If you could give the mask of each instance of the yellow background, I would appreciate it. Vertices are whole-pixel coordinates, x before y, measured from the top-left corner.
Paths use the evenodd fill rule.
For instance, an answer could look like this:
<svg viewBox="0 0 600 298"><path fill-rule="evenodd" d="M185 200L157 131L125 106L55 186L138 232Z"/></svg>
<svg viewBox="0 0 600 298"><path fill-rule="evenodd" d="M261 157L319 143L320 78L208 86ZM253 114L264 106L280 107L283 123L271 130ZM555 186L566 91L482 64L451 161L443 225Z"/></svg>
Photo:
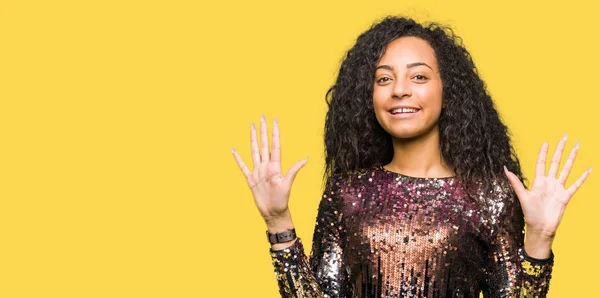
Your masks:
<svg viewBox="0 0 600 298"><path fill-rule="evenodd" d="M548 139L552 150L563 133L569 133L568 147L580 140L582 147L568 184L590 165L600 166L598 71L600 67L598 36L598 7L585 1L542 2L506 1L484 5L477 2L433 1L419 5L412 1L327 2L77 1L1 1L0 10L0 297L279 297L264 233L266 228L255 207L249 190L231 155L230 148L235 146L249 165L249 127L264 112L270 124L274 116L280 120L285 171L294 162L308 155L312 158L296 179L290 204L296 227L306 246L310 247L321 186L325 92L334 80L342 57L360 33L386 14L401 14L450 24L463 39L511 131L527 177L532 177L538 147ZM554 245L556 259L549 297L591 297L597 294L598 251L599 173L594 172L569 205Z"/></svg>

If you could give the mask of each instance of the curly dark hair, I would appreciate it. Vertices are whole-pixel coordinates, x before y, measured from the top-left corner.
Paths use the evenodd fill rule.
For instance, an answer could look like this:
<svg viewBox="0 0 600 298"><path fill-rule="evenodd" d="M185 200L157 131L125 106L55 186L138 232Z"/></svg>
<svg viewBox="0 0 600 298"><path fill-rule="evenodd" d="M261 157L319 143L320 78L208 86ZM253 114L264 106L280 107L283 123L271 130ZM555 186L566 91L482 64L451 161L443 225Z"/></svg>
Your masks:
<svg viewBox="0 0 600 298"><path fill-rule="evenodd" d="M449 166L454 169L460 181L481 181L485 191L491 191L491 181L498 178L506 181L503 169L504 165L524 182L519 160L510 141L510 134L500 117L482 79L480 78L471 56L464 46L461 38L457 36L449 26L434 22L420 24L410 18L394 16L387 16L359 36L354 46L346 53L334 85L330 87L326 94L327 110L324 135L325 143L325 180L332 175L366 168L378 164L388 164L394 155L391 136L381 127L376 118L373 106L373 85L376 65L381 58L388 43L403 36L411 36L420 38L428 42L433 49L438 62L443 84L442 96L443 106L438 122L439 126L441 154Z"/></svg>

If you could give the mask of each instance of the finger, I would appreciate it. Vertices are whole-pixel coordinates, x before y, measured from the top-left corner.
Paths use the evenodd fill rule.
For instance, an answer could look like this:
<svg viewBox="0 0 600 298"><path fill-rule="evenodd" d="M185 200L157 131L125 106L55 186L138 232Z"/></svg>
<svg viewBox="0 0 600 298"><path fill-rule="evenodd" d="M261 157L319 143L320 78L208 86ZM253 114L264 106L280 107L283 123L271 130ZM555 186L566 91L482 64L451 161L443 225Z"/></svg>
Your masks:
<svg viewBox="0 0 600 298"><path fill-rule="evenodd" d="M272 136L271 161L276 162L278 166L279 171L281 171L280 160L281 156L280 141L280 137L278 123L277 119L275 118L274 120Z"/></svg>
<svg viewBox="0 0 600 298"><path fill-rule="evenodd" d="M564 149L565 144L567 139L567 134L565 134L561 140L559 142L555 150L550 166L548 173L548 176L552 177L556 177L556 174L558 170Z"/></svg>
<svg viewBox="0 0 600 298"><path fill-rule="evenodd" d="M260 137L260 151L261 161L264 162L268 162L269 160L268 138L267 131L267 127L265 117L264 115L261 115Z"/></svg>
<svg viewBox="0 0 600 298"><path fill-rule="evenodd" d="M592 171L592 167L591 167L583 173L567 190L567 192L569 199L574 195L574 194L581 186L587 178L591 172Z"/></svg>
<svg viewBox="0 0 600 298"><path fill-rule="evenodd" d="M527 191L520 180L515 174L511 172L504 166L505 173L507 177L519 199L522 205L527 196Z"/></svg>
<svg viewBox="0 0 600 298"><path fill-rule="evenodd" d="M548 149L548 143L544 142L540 150L536 166L535 176L545 176L546 160Z"/></svg>
<svg viewBox="0 0 600 298"><path fill-rule="evenodd" d="M232 152L237 163L240 169L243 173L245 177L249 177L248 176L251 172L245 164L237 152L234 148L231 148Z"/></svg>
<svg viewBox="0 0 600 298"><path fill-rule="evenodd" d="M257 168L260 163L260 157L258 147L257 137L255 124L253 122L251 125L251 152L253 164L253 168Z"/></svg>
<svg viewBox="0 0 600 298"><path fill-rule="evenodd" d="M297 162L291 166L284 178L285 182L289 184L291 184L294 180L298 171L304 166L306 165L308 161L308 157L298 162Z"/></svg>
<svg viewBox="0 0 600 298"><path fill-rule="evenodd" d="M574 147L571 151L568 158L563 167L563 168L560 173L558 180L560 184L564 186L565 183L570 173L573 164L577 154L579 147L579 142L577 142Z"/></svg>

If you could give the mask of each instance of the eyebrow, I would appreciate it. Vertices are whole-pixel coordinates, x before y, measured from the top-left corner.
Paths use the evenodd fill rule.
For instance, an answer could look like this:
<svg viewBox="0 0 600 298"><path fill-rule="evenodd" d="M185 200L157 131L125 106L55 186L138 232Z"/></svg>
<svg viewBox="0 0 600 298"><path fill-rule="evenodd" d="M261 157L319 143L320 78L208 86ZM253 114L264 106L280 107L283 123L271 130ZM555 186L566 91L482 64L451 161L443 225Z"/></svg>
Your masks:
<svg viewBox="0 0 600 298"><path fill-rule="evenodd" d="M416 63L411 63L407 64L407 68L412 68L417 66L421 66L422 65L428 67L433 70L429 65L423 62L414 62ZM393 71L393 67L388 65L378 65L375 70L382 68L382 69L386 69L392 71Z"/></svg>

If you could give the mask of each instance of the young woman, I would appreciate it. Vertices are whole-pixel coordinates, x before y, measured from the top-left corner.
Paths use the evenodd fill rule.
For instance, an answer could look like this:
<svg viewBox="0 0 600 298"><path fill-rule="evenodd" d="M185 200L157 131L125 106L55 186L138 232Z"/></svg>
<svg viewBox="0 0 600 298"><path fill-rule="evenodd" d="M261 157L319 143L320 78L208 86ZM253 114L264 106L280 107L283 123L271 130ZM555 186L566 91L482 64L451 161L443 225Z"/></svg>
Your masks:
<svg viewBox="0 0 600 298"><path fill-rule="evenodd" d="M281 172L278 121L274 121L271 152L268 147L267 125L263 115L261 120L259 149L255 126L251 127L252 171L247 167L234 149L233 154L251 189L257 206L267 225L273 263L281 295L285 297L478 297L481 292L486 297L542 297L547 293L553 264L552 242L566 205L591 172L591 168L585 171L570 188L564 185L578 150L577 143L560 172L559 166L567 135L559 141L546 174L547 142L542 145L531 189L525 189L519 161L512 147L507 128L502 122L469 54L451 29L435 23L424 25L403 17L387 17L359 36L342 63L337 80L327 93L329 108L325 124L326 184L319 207L310 257L306 257L301 239L296 237L288 202L291 186L298 171L307 163L307 159L295 163L285 175Z"/></svg>

